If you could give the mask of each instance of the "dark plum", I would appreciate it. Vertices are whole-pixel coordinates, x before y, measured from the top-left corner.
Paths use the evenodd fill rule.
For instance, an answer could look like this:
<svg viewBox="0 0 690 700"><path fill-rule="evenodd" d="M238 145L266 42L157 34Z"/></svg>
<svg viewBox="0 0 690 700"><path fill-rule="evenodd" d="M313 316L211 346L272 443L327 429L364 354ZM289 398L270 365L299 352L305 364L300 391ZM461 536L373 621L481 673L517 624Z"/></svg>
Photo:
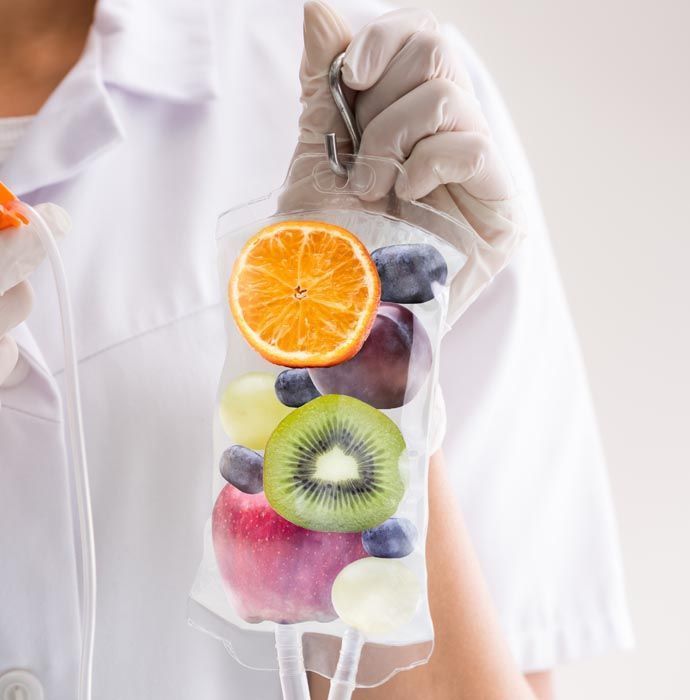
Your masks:
<svg viewBox="0 0 690 700"><path fill-rule="evenodd" d="M400 244L380 248L372 252L372 258L377 268L381 282L381 300L399 303L421 303L434 299L433 283L444 284L447 277L447 265L442 255L436 248L427 244Z"/></svg>
<svg viewBox="0 0 690 700"><path fill-rule="evenodd" d="M241 491L248 494L256 494L263 491L263 458L259 453L240 445L233 445L222 453L220 461L220 472L224 479Z"/></svg>
<svg viewBox="0 0 690 700"><path fill-rule="evenodd" d="M401 558L407 556L413 551L417 537L417 529L412 522L404 518L391 518L374 528L362 532L362 544L367 553L374 557L385 558Z"/></svg>
<svg viewBox="0 0 690 700"><path fill-rule="evenodd" d="M317 389L323 394L342 394L357 398L379 409L397 408L408 402L416 395L430 372L432 361L432 350L430 341L422 324L409 309L395 304L381 303L370 333L359 352L350 360L335 366L323 368L310 368L309 373Z"/></svg>
<svg viewBox="0 0 690 700"><path fill-rule="evenodd" d="M299 407L320 396L319 390L315 387L307 369L298 368L300 369L289 369L282 372L278 375L275 384L275 389L277 397L284 405L291 407Z"/></svg>

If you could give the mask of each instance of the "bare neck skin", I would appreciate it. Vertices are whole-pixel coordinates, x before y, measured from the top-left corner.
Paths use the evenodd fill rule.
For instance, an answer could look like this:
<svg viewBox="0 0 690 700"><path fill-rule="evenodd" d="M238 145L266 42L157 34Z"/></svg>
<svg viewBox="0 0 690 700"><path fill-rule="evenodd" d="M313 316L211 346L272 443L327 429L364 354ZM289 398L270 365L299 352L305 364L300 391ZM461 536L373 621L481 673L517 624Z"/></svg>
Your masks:
<svg viewBox="0 0 690 700"><path fill-rule="evenodd" d="M0 117L34 115L81 56L93 18L95 0L0 0L0 97Z"/></svg>

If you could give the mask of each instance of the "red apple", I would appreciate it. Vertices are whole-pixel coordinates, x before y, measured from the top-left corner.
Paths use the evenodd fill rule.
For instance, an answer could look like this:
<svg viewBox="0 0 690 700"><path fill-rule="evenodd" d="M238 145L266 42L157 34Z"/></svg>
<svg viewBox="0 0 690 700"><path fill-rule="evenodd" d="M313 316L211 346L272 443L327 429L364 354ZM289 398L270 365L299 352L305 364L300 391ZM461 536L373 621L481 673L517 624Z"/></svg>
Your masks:
<svg viewBox="0 0 690 700"><path fill-rule="evenodd" d="M240 617L249 622L273 621L286 624L308 621L329 621L337 617L331 602L331 591L334 579L346 565L368 555L361 545L361 533L338 533L311 531L290 523L275 512L262 494L245 494L229 484L220 492L213 509L212 530L214 550L225 590Z"/></svg>

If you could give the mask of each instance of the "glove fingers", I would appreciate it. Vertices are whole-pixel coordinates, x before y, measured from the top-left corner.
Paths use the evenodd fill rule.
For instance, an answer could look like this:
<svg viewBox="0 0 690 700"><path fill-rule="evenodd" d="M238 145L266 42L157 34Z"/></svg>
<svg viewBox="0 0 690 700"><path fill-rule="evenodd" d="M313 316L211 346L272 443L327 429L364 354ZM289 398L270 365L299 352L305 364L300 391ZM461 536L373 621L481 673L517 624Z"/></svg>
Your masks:
<svg viewBox="0 0 690 700"><path fill-rule="evenodd" d="M323 134L334 130L339 138L347 138L347 132L333 101L328 84L328 73L331 63L336 56L345 50L351 38L351 33L344 21L336 12L325 3L317 0L309 0L304 7L304 49L300 69L303 110L299 120L300 134L299 140L304 143L323 143Z"/></svg>
<svg viewBox="0 0 690 700"><path fill-rule="evenodd" d="M5 293L30 275L45 257L45 251L36 232L34 223L30 221L28 225L17 228L3 230L0 234L0 294ZM42 204L35 207L47 223L57 240L61 240L70 228L70 221L65 211L57 205L51 204Z"/></svg>
<svg viewBox="0 0 690 700"><path fill-rule="evenodd" d="M9 336L0 337L0 386L6 381L16 366L18 358L18 349L14 340Z"/></svg>
<svg viewBox="0 0 690 700"><path fill-rule="evenodd" d="M403 165L407 177L399 176L396 185L396 192L400 198L422 199L440 185L452 183L461 184L467 192L478 199L489 200L503 200L513 196L511 178L491 139L482 134L467 132L446 132L433 135L418 142Z"/></svg>
<svg viewBox="0 0 690 700"><path fill-rule="evenodd" d="M368 89L379 80L391 60L405 44L412 34L423 29L436 29L438 25L436 19L429 11L413 8L406 8L387 13L368 24L356 34L347 50L343 67L343 80L349 87L360 91Z"/></svg>
<svg viewBox="0 0 690 700"><path fill-rule="evenodd" d="M53 203L42 203L36 205L34 208L41 216L44 219L57 241L62 240L66 234L71 230L71 219L65 210L61 207Z"/></svg>
<svg viewBox="0 0 690 700"><path fill-rule="evenodd" d="M488 127L477 100L469 93L448 80L438 79L422 84L387 108L371 121L363 133L360 154L364 156L375 156L392 158L401 163L405 161L418 141L437 133L451 131L468 131L488 135ZM374 200L380 198L391 189L397 174L390 168L378 168L375 186L363 198Z"/></svg>
<svg viewBox="0 0 690 700"><path fill-rule="evenodd" d="M391 60L379 80L369 89L358 95L356 105L358 122L363 129L370 121L390 105L425 82L440 78L449 80L472 93L473 87L456 47L451 46L444 35L432 28L415 32Z"/></svg>
<svg viewBox="0 0 690 700"><path fill-rule="evenodd" d="M4 336L8 331L21 323L29 314L33 305L33 292L29 283L24 281L16 285L0 296L0 337Z"/></svg>

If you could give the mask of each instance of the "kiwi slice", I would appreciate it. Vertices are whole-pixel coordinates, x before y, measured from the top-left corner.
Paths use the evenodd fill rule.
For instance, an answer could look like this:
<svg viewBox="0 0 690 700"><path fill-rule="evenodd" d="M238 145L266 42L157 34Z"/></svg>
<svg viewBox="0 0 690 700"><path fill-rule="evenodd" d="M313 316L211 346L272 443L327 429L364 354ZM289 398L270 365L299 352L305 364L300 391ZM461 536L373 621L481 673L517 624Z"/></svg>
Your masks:
<svg viewBox="0 0 690 700"><path fill-rule="evenodd" d="M395 423L380 411L355 398L332 394L314 399L291 413L279 423L266 445L264 459L264 489L266 497L277 513L294 524L311 530L335 532L360 532L376 526L394 514L403 496L404 486L400 473L399 460L406 446L402 435Z"/></svg>

